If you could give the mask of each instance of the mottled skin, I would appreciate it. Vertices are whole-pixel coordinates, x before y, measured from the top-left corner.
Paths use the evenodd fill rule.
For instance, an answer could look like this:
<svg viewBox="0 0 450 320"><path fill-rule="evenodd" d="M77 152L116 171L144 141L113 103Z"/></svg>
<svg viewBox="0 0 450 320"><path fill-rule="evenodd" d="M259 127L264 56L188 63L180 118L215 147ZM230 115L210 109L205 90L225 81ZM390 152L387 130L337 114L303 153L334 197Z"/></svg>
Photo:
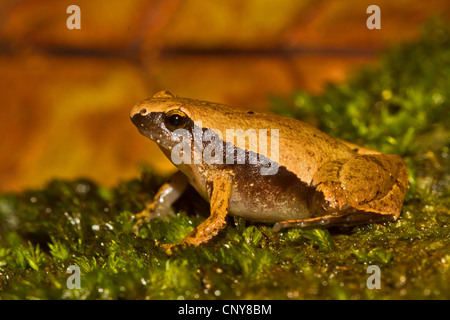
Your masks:
<svg viewBox="0 0 450 320"><path fill-rule="evenodd" d="M274 230L297 226L336 225L345 226L354 224L397 220L408 185L407 169L402 159L394 155L386 155L331 137L314 127L295 119L269 113L257 113L205 101L177 97L168 91L160 91L153 98L145 100L133 107L130 117L141 133L157 143L170 160L173 147L181 140L172 139L174 129L183 128L194 134L196 129L203 130L211 129L215 140L228 147L244 150L247 157L254 154L263 156L278 164L278 172L273 175L260 175L261 164L208 164L204 162L178 165L179 170L169 182L162 186L151 205L139 215L135 230L145 221L172 213L171 205L182 193L189 182L211 205L211 216L183 240L182 244L198 245L207 242L226 226L225 218L228 213L254 221L274 223ZM247 138L244 146L224 135L227 129L257 130L267 129L268 151L262 154L258 154L258 143ZM277 135L279 145L278 158L270 148L271 134ZM181 125L172 125L174 115L182 118ZM202 147L207 147L208 142L204 142ZM192 155L196 152L193 146Z"/></svg>

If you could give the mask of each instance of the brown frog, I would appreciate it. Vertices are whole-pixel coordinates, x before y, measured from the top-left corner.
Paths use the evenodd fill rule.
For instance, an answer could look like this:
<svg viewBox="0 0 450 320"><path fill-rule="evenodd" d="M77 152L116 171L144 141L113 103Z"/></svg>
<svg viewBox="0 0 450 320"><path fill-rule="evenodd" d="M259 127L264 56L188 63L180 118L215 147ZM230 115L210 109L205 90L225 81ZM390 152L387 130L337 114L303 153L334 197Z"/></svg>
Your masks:
<svg viewBox="0 0 450 320"><path fill-rule="evenodd" d="M274 114L248 111L217 103L178 97L168 91L162 91L134 106L131 111L130 118L141 134L156 142L165 154L180 169L170 180L160 188L151 204L141 213L137 215L136 232L142 223L156 217L164 217L173 213L171 206L190 183L209 204L211 215L184 239L180 244L199 245L208 241L226 226L226 218L228 214L259 222L272 223L275 232L288 227L343 226L396 220L399 216L408 185L407 169L403 160L395 155L388 155L331 137L312 126L295 119Z"/></svg>

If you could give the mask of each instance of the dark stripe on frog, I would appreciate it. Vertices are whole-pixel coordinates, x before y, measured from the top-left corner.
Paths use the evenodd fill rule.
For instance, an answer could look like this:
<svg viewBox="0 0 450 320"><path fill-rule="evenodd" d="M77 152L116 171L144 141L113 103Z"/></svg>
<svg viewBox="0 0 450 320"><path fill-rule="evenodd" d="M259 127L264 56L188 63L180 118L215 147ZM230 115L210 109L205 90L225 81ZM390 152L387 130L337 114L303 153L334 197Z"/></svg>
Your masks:
<svg viewBox="0 0 450 320"><path fill-rule="evenodd" d="M139 113L135 114L131 119L133 123L143 135L155 141L159 139L161 143L158 143L164 147L173 146L179 143L175 141L171 141L170 137L160 137L161 129L160 125L164 120L164 112L151 112L144 116ZM185 128L191 135L194 139L194 133L201 130L202 134L202 156L205 148L219 138L214 129L208 128L201 128L195 125L194 121L190 120ZM223 144L223 155L222 162L226 164L227 147L233 147L233 163L237 164L238 156L243 149L230 142L226 143L222 140L218 142ZM245 149L245 157L244 162L249 164L249 160L253 157L262 164L276 163L265 156L258 157L256 153L253 152L249 153ZM206 131L211 131L214 135L210 141L203 141L203 138ZM194 151L194 143L191 143L192 155ZM265 129L263 128L258 128L254 130ZM262 167L269 167L268 164Z"/></svg>
<svg viewBox="0 0 450 320"><path fill-rule="evenodd" d="M222 164L227 164L227 151L232 150L233 157L231 165L238 164L238 156L244 151L244 159L244 164L248 164L255 165L250 163L250 159L256 159L256 164L259 170L263 167L269 168L268 164L272 163L279 167L279 163L271 160L271 159L263 155L258 154L252 151L248 151L247 149L243 149L235 145L234 142L236 139L232 142L226 142L218 136L214 129L206 128L201 128L203 137L206 131L209 131L215 133L210 140L206 141L202 141L202 148L203 152L210 144L214 144L216 139L220 139L217 144L222 144ZM189 131L193 137L194 130L200 130L199 127L194 125ZM259 128L254 130L265 129L263 128ZM232 130L239 130L240 128ZM192 147L192 153L194 150Z"/></svg>

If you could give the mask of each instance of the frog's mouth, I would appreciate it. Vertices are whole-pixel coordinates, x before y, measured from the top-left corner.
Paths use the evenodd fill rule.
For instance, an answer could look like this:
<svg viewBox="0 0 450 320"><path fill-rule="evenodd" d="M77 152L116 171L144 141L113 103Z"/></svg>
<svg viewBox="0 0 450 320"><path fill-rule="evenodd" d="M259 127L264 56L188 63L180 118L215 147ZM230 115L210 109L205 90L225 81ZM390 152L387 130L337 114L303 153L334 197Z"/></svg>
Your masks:
<svg viewBox="0 0 450 320"><path fill-rule="evenodd" d="M164 127L162 119L164 113L158 112L146 113L148 114L143 115L139 113L130 116L131 121L136 127L141 134L155 142L162 148L167 148L169 149L178 142L171 140L172 133Z"/></svg>
<svg viewBox="0 0 450 320"><path fill-rule="evenodd" d="M158 138L155 133L160 131L162 129L157 125L157 121L154 120L155 116L152 114L142 115L138 113L129 118L136 127L141 134L154 141L156 141Z"/></svg>

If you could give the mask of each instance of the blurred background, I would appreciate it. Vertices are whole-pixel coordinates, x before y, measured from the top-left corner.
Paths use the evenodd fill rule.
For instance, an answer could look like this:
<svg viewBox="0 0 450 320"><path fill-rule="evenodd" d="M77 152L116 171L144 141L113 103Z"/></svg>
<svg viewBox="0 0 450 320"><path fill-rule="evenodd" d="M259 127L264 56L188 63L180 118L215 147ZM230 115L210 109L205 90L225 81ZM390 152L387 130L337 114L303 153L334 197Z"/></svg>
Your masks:
<svg viewBox="0 0 450 320"><path fill-rule="evenodd" d="M180 96L203 99L256 110L269 110L271 96L284 96L299 88L319 95L326 83L345 81L361 64L376 63L377 55L387 47L416 39L419 35L421 25L430 18L438 16L448 21L450 17L450 2L446 0L400 1L235 0L219 1L193 0L68 1L58 0L7 0L0 3L0 176L0 192L42 187L53 178L71 179L85 177L107 186L139 175L141 165L146 163L162 174L167 174L174 169L154 143L139 134L128 118L130 109L137 101L150 97L159 90L170 90ZM366 26L367 6L377 4L381 10L381 30L369 30ZM74 4L81 8L81 30L70 30L66 27L67 7Z"/></svg>

